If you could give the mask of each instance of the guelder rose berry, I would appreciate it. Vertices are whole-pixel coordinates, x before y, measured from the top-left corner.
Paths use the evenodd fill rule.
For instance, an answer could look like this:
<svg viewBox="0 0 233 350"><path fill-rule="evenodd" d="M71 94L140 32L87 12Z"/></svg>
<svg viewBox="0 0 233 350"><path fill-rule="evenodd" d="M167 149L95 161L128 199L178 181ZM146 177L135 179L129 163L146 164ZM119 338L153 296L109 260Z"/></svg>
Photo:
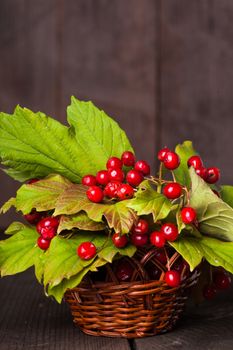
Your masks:
<svg viewBox="0 0 233 350"><path fill-rule="evenodd" d="M196 219L197 217L195 209L194 209L191 207L183 207L181 210L181 218L183 222L183 223L188 224L189 224L193 223Z"/></svg>
<svg viewBox="0 0 233 350"><path fill-rule="evenodd" d="M118 188L116 192L116 195L119 200L123 200L128 199L133 197L134 193L134 189L128 184L121 184Z"/></svg>
<svg viewBox="0 0 233 350"><path fill-rule="evenodd" d="M109 177L109 181L116 181L123 182L124 178L124 173L121 168L118 168L114 169L109 169L108 171Z"/></svg>
<svg viewBox="0 0 233 350"><path fill-rule="evenodd" d="M104 191L104 195L109 198L115 198L117 196L117 192L118 188L122 185L122 183L118 181L111 181L105 186Z"/></svg>
<svg viewBox="0 0 233 350"><path fill-rule="evenodd" d="M122 162L121 159L120 159L117 157L113 157L109 158L106 165L107 169L116 169L120 168L121 170L122 166Z"/></svg>
<svg viewBox="0 0 233 350"><path fill-rule="evenodd" d="M181 282L181 278L179 273L178 272L174 270L170 270L165 273L165 278L164 278L166 283L171 287L175 287L174 288L179 286Z"/></svg>
<svg viewBox="0 0 233 350"><path fill-rule="evenodd" d="M134 169L133 169L129 171L126 176L126 181L132 186L136 187L142 182L144 178L141 172L138 171Z"/></svg>
<svg viewBox="0 0 233 350"><path fill-rule="evenodd" d="M84 176L83 176L82 180L82 184L86 186L91 186L96 185L96 177L92 175L86 175Z"/></svg>
<svg viewBox="0 0 233 350"><path fill-rule="evenodd" d="M179 165L180 163L180 159L178 155L174 152L169 151L171 152L167 152L164 158L164 162L163 160L164 165L167 169L172 170L176 169Z"/></svg>
<svg viewBox="0 0 233 350"><path fill-rule="evenodd" d="M112 237L112 241L114 245L118 248L122 248L126 246L128 242L128 239L126 235L122 235L119 233L114 233Z"/></svg>
<svg viewBox="0 0 233 350"><path fill-rule="evenodd" d="M169 199L175 199L180 197L182 193L182 187L179 183L173 182L174 183L169 183L164 186L163 190L163 194Z"/></svg>
<svg viewBox="0 0 233 350"><path fill-rule="evenodd" d="M138 234L144 234L148 233L149 228L149 224L148 223L145 219L139 219L136 225L132 227L132 232Z"/></svg>
<svg viewBox="0 0 233 350"><path fill-rule="evenodd" d="M47 250L49 248L51 240L46 239L41 236L39 238L38 236L37 243L38 247L43 250Z"/></svg>
<svg viewBox="0 0 233 350"><path fill-rule="evenodd" d="M145 161L144 160L140 160L136 162L135 167L134 165L135 170L140 171L143 175L147 175L150 174L150 168L149 164Z"/></svg>
<svg viewBox="0 0 233 350"><path fill-rule="evenodd" d="M96 176L96 180L98 184L103 185L107 185L107 184L109 181L109 175L107 170L101 170L97 172Z"/></svg>
<svg viewBox="0 0 233 350"><path fill-rule="evenodd" d="M78 255L80 259L85 260L89 260L93 258L96 254L96 246L91 242L87 241L80 244L77 249L77 255Z"/></svg>
<svg viewBox="0 0 233 350"><path fill-rule="evenodd" d="M159 231L155 231L150 234L150 240L151 244L159 248L161 248L165 246L166 241L165 237L163 233Z"/></svg>
<svg viewBox="0 0 233 350"><path fill-rule="evenodd" d="M218 168L214 167L210 168L207 168L207 172L205 180L206 182L211 184L215 183L219 180L220 176L220 170Z"/></svg>
<svg viewBox="0 0 233 350"><path fill-rule="evenodd" d="M159 161L163 162L165 157L168 151L169 153L170 151L170 149L166 147L163 148L159 151L157 156Z"/></svg>
<svg viewBox="0 0 233 350"><path fill-rule="evenodd" d="M86 194L89 200L95 203L100 203L103 199L104 195L102 189L100 187L96 186L90 186L88 190L87 189Z"/></svg>
<svg viewBox="0 0 233 350"><path fill-rule="evenodd" d="M200 157L196 155L194 156L193 156L189 158L187 164L188 164L188 168L189 167L193 166L195 168L193 169L201 168L203 167L203 163Z"/></svg>
<svg viewBox="0 0 233 350"><path fill-rule="evenodd" d="M134 166L135 162L135 158L134 154L130 151L125 151L122 155L121 160L123 164L123 165L128 166Z"/></svg>
<svg viewBox="0 0 233 350"><path fill-rule="evenodd" d="M44 218L38 222L36 228L38 233L45 239L51 239L56 235L57 229L59 225L59 219L56 217L48 217Z"/></svg>
<svg viewBox="0 0 233 350"><path fill-rule="evenodd" d="M171 241L175 241L177 239L178 235L178 229L176 225L172 223L166 223L162 225L160 230L164 235L166 240Z"/></svg>
<svg viewBox="0 0 233 350"><path fill-rule="evenodd" d="M130 239L131 239L131 243L137 247L141 247L147 244L148 240L148 236L144 234L142 234L132 233Z"/></svg>

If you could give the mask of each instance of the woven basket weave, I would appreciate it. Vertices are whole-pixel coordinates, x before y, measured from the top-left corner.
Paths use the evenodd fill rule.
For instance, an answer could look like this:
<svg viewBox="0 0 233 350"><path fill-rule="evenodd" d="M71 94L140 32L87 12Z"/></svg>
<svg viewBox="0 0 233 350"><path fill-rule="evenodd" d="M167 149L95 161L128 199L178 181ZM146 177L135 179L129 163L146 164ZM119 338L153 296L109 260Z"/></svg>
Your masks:
<svg viewBox="0 0 233 350"><path fill-rule="evenodd" d="M130 259L136 268L132 281L118 283L112 269L111 264L107 266L108 276L113 281L105 282L94 282L89 278L85 279L78 287L67 291L65 295L65 300L70 306L74 321L81 329L86 334L97 336L122 337L127 338L138 338L155 335L169 331L175 326L184 308L187 297L187 290L196 283L199 275L196 270L186 278L183 279L181 285L177 288L172 288L163 282L164 272L164 267L155 259L153 259L153 250L143 256L139 261L136 259ZM149 280L145 268L145 264L150 260L161 266L161 275L159 281ZM178 258L177 252L170 260L170 264Z"/></svg>

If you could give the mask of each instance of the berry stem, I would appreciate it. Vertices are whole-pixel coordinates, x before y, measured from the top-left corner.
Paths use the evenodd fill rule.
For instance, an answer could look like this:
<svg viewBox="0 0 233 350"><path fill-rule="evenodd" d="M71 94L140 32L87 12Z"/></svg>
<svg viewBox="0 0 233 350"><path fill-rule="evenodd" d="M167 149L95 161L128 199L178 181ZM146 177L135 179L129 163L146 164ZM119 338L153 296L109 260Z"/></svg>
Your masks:
<svg viewBox="0 0 233 350"><path fill-rule="evenodd" d="M171 171L173 180L175 182L177 182L175 176L174 171Z"/></svg>

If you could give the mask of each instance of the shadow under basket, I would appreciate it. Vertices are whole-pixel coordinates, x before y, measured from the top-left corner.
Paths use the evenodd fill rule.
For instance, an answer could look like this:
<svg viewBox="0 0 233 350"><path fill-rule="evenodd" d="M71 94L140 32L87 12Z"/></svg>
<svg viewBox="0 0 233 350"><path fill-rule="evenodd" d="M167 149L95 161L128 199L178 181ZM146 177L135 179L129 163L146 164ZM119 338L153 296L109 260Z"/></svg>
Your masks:
<svg viewBox="0 0 233 350"><path fill-rule="evenodd" d="M197 283L199 274L196 270L188 275L181 271L182 282L179 287L173 288L169 287L163 280L167 267L162 265L160 261L156 259L156 249L142 253L138 258L123 258L134 267L133 276L129 282L119 282L114 271L114 265L110 264L106 266L106 279L110 279L110 281L95 281L90 276L86 277L78 287L67 291L65 295L65 301L69 304L74 322L83 332L90 335L101 336L131 338L139 338L164 333L174 328L184 309L186 301L188 297L190 288ZM148 266L148 262L156 267L161 269L161 274L159 280L151 280L145 267ZM169 260L170 268L177 259L182 259L177 252Z"/></svg>

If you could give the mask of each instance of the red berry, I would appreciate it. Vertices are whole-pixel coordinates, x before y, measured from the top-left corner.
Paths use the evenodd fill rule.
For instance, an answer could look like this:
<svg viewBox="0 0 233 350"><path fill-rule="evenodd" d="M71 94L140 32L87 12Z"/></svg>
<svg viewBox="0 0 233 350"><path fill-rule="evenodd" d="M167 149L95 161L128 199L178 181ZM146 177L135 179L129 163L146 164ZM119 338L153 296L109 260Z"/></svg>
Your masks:
<svg viewBox="0 0 233 350"><path fill-rule="evenodd" d="M29 222L29 223L33 225L33 224L37 224L42 218L43 214L44 213L38 212L34 209L28 214L24 215L24 219Z"/></svg>
<svg viewBox="0 0 233 350"><path fill-rule="evenodd" d="M150 240L151 244L159 248L161 248L165 246L166 241L165 237L163 233L158 231L155 231L150 234Z"/></svg>
<svg viewBox="0 0 233 350"><path fill-rule="evenodd" d="M180 163L180 159L178 155L174 152L170 152L172 151L168 152L167 152L164 158L164 165L167 169L172 170L176 169L179 165Z"/></svg>
<svg viewBox="0 0 233 350"><path fill-rule="evenodd" d="M38 236L37 243L38 247L43 250L47 250L49 248L51 240L43 238L41 235L39 238Z"/></svg>
<svg viewBox="0 0 233 350"><path fill-rule="evenodd" d="M113 157L109 158L106 165L107 169L121 169L122 167L122 163L121 159L120 159L116 157Z"/></svg>
<svg viewBox="0 0 233 350"><path fill-rule="evenodd" d="M98 184L103 185L107 185L109 181L109 175L107 170L102 170L98 172L97 172L96 176L96 180Z"/></svg>
<svg viewBox="0 0 233 350"><path fill-rule="evenodd" d="M155 255L155 259L159 261L161 264L166 265L167 263L167 258L165 253L164 250L157 250Z"/></svg>
<svg viewBox="0 0 233 350"><path fill-rule="evenodd" d="M203 167L203 163L200 157L196 155L192 156L189 158L187 163L188 167L189 167L193 166L195 170L196 169L201 168Z"/></svg>
<svg viewBox="0 0 233 350"><path fill-rule="evenodd" d="M119 281L128 281L132 277L134 270L134 269L130 264L129 262L123 259L123 261L120 261L117 266L115 272L117 277Z"/></svg>
<svg viewBox="0 0 233 350"><path fill-rule="evenodd" d="M109 169L108 171L109 177L109 181L116 181L123 182L124 178L124 173L121 168L118 168L114 169Z"/></svg>
<svg viewBox="0 0 233 350"><path fill-rule="evenodd" d="M165 273L165 278L164 278L166 283L167 283L168 286L173 287L177 287L179 286L181 282L181 278L179 273L178 272L174 270L170 270Z"/></svg>
<svg viewBox="0 0 233 350"><path fill-rule="evenodd" d="M85 175L82 179L82 184L86 186L92 186L96 185L96 177L92 175Z"/></svg>
<svg viewBox="0 0 233 350"><path fill-rule="evenodd" d="M177 239L178 235L178 229L176 225L172 223L165 223L167 224L163 224L160 231L164 234L166 240L171 241L175 241Z"/></svg>
<svg viewBox="0 0 233 350"><path fill-rule="evenodd" d="M117 195L117 190L121 185L122 183L118 181L112 181L110 182L105 186L104 191L104 195L110 198L115 198Z"/></svg>
<svg viewBox="0 0 233 350"><path fill-rule="evenodd" d="M211 300L216 296L217 292L217 291L214 285L206 285L203 289L203 295L205 299L210 300Z"/></svg>
<svg viewBox="0 0 233 350"><path fill-rule="evenodd" d="M144 175L146 175L150 174L150 168L149 164L145 161L144 160L140 160L138 161L137 161L134 167L135 169L136 170L140 172Z"/></svg>
<svg viewBox="0 0 233 350"><path fill-rule="evenodd" d="M96 246L91 242L87 241L80 244L77 249L77 255L78 255L80 259L85 260L89 260L93 258L96 254Z"/></svg>
<svg viewBox="0 0 233 350"><path fill-rule="evenodd" d="M126 181L132 186L136 187L142 182L144 178L141 172L138 171L134 169L133 169L129 171L126 176Z"/></svg>
<svg viewBox="0 0 233 350"><path fill-rule="evenodd" d="M123 165L128 166L134 166L135 162L135 158L134 154L130 151L125 151L122 155L121 160L123 164Z"/></svg>
<svg viewBox="0 0 233 350"><path fill-rule="evenodd" d="M163 148L159 151L157 156L159 161L163 162L165 157L168 151L169 153L170 151L170 149L166 147Z"/></svg>
<svg viewBox="0 0 233 350"><path fill-rule="evenodd" d="M38 233L45 239L51 239L56 235L57 229L59 225L59 219L56 217L46 217L39 221L36 227Z"/></svg>
<svg viewBox="0 0 233 350"><path fill-rule="evenodd" d="M95 203L100 203L103 199L104 195L102 189L100 187L96 186L90 186L88 190L87 189L86 194L89 200Z"/></svg>
<svg viewBox="0 0 233 350"><path fill-rule="evenodd" d="M224 290L229 288L231 284L231 277L226 273L222 272L218 272L214 274L213 279L215 285L217 289Z"/></svg>
<svg viewBox="0 0 233 350"><path fill-rule="evenodd" d="M128 242L128 239L126 235L122 235L119 233L114 233L112 237L112 241L114 245L118 248L122 248L126 246Z"/></svg>
<svg viewBox="0 0 233 350"><path fill-rule="evenodd" d="M28 182L28 184L32 184L39 181L41 179L35 178L28 180L27 184Z"/></svg>
<svg viewBox="0 0 233 350"><path fill-rule="evenodd" d="M130 238L133 245L137 246L135 247L140 247L146 245L148 241L148 236L144 234L140 234L132 233Z"/></svg>
<svg viewBox="0 0 233 350"><path fill-rule="evenodd" d="M195 170L197 175L198 175L204 180L206 180L207 174L207 169L203 167L199 167L201 168L196 168Z"/></svg>
<svg viewBox="0 0 233 350"><path fill-rule="evenodd" d="M143 219L139 219L136 225L134 226L133 227L132 232L138 234L145 234L147 233L149 229L149 225L147 221Z"/></svg>
<svg viewBox="0 0 233 350"><path fill-rule="evenodd" d="M164 186L163 190L163 194L169 199L175 199L180 197L182 193L182 187L179 183L173 182L174 183L169 183Z"/></svg>
<svg viewBox="0 0 233 350"><path fill-rule="evenodd" d="M214 167L210 168L207 168L207 174L205 180L206 182L211 184L215 183L219 180L220 176L220 170L218 168Z"/></svg>
<svg viewBox="0 0 233 350"><path fill-rule="evenodd" d="M183 222L183 223L187 224L191 224L192 223L196 220L197 216L196 211L191 207L183 207L181 210L181 218Z"/></svg>
<svg viewBox="0 0 233 350"><path fill-rule="evenodd" d="M128 199L133 197L134 193L134 189L128 184L121 184L118 188L116 194L117 198L121 200L123 200Z"/></svg>

